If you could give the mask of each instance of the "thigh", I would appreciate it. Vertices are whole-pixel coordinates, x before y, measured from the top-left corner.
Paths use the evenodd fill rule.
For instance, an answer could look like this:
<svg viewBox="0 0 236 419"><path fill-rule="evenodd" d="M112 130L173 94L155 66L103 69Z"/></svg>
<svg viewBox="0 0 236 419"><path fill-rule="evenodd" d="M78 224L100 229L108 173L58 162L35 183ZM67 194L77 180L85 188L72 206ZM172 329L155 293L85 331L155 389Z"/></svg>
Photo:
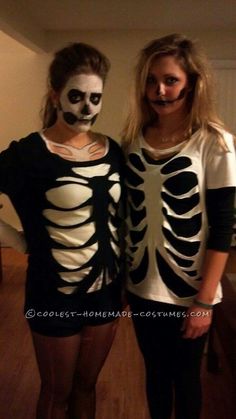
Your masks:
<svg viewBox="0 0 236 419"><path fill-rule="evenodd" d="M131 297L129 300L133 314L132 318L139 346L143 355L146 371L146 388L148 404L150 412L150 416L154 419L168 419L171 415L173 400L173 372L172 363L174 351L174 341L173 336L175 333L175 328L173 324L173 320L167 316L157 315L162 313L166 313L169 308L164 304L142 299L138 297Z"/></svg>
<svg viewBox="0 0 236 419"><path fill-rule="evenodd" d="M195 339L185 339L180 335L177 346L176 355L176 372L181 376L186 375L186 376L194 374L200 375L201 364L202 358L207 337L207 333Z"/></svg>
<svg viewBox="0 0 236 419"><path fill-rule="evenodd" d="M176 358L175 373L175 395L176 419L186 418L187 419L199 419L200 415L202 400L201 377L201 362L207 335L204 335L195 339L180 339L179 345Z"/></svg>
<svg viewBox="0 0 236 419"><path fill-rule="evenodd" d="M166 308L164 304L149 300L142 299L133 295L129 295L129 301L132 313L132 317L135 331L138 343L146 363L150 362L152 367L157 366L162 368L170 367L170 361L174 352L174 337L176 328L169 316L157 315L165 312Z"/></svg>
<svg viewBox="0 0 236 419"><path fill-rule="evenodd" d="M67 337L54 337L44 336L34 332L32 334L33 342L43 389L55 395L55 397L67 398L72 388L73 377L77 362L80 345L80 336L79 334Z"/></svg>
<svg viewBox="0 0 236 419"><path fill-rule="evenodd" d="M105 324L94 326L87 326L82 329L81 334L81 343L78 357L77 361L76 372L76 377L74 377L78 379L78 382L86 387L93 387L96 383L97 378L100 371L103 365L108 354L114 339L118 324L118 320Z"/></svg>

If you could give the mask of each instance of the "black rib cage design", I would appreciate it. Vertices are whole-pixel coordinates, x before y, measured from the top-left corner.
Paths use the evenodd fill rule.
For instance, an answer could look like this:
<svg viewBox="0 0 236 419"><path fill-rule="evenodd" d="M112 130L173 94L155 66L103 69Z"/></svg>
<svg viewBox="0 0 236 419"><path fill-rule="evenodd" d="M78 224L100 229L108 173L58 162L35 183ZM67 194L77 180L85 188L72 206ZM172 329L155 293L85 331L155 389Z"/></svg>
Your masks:
<svg viewBox="0 0 236 419"><path fill-rule="evenodd" d="M66 176L56 179L54 184L45 194L47 205L43 212L46 222L51 244L51 255L59 276L58 285L58 290L63 293L69 294L77 292L90 292L100 289L116 277L119 270L119 240L117 228L119 223L118 210L121 193L120 174L114 170L110 164L103 163L90 167L72 167L70 176Z"/></svg>
<svg viewBox="0 0 236 419"><path fill-rule="evenodd" d="M128 250L130 270L130 279L134 284L138 284L145 280L151 270L156 269L165 285L171 293L181 298L193 296L196 292L196 283L200 278L195 265L195 259L199 252L201 240L202 217L199 202L199 191L198 178L192 167L192 160L187 156L175 156L162 163L153 161L145 157L145 153L139 154L134 152L129 155L127 164L126 177L128 192L128 222L130 229L128 240Z"/></svg>

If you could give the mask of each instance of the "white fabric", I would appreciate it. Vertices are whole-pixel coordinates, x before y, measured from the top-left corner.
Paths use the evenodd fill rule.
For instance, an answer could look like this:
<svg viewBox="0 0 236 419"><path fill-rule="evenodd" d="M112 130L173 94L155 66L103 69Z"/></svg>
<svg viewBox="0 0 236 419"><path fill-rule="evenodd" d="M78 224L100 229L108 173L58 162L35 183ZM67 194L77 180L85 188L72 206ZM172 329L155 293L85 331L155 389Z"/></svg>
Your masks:
<svg viewBox="0 0 236 419"><path fill-rule="evenodd" d="M216 189L225 187L236 186L236 170L235 153L232 136L224 132L224 137L229 149L228 153L220 148L213 134L203 140L200 137L199 132L196 132L177 154L170 158L167 163L150 163L145 157L142 151L143 148L150 149L141 135L129 148L128 155L133 154L136 160L141 161L143 166L141 171L131 161L127 163L133 173L143 180L137 185L126 184L134 194L138 191L146 195L137 208L130 194L129 199L130 205L137 213L145 209L145 214L137 225L133 222L129 215L128 220L129 230L136 234L146 228L142 240L135 244L128 236L128 246L130 246L131 266L131 271L139 272L140 261L144 259L145 248L148 253L149 261L147 271L144 278L138 279L135 284L129 277L128 284L128 289L138 296L149 299L178 305L189 306L192 301L192 297L180 298L167 287L160 274L156 258L156 249L166 263L170 266L172 271L186 283L197 290L200 284L199 278L201 274L202 264L205 252L208 230L208 224L205 205L205 195L206 189ZM201 227L193 237L182 238L173 230L167 216L173 217L177 221L183 219L188 221L201 213ZM175 187L177 175L186 173L186 180L189 173L197 180L197 184L185 194L176 196L175 191L171 193L166 186L169 181L173 181L172 185ZM169 205L167 200L161 199L163 193L176 200L176 202L186 198L192 199L193 195L199 195L200 201L190 210L183 214L177 214L174 208ZM167 236L163 234L163 228L171 233L179 242L184 241L185 245L189 244L200 243L198 251L195 256L186 256L170 243ZM168 250L184 260L193 262L191 268L181 268L168 252ZM191 163L189 167L178 169L178 160L183 157L188 159ZM175 169L170 173L162 170L170 163L176 161ZM214 303L221 301L221 287L219 284ZM186 273L190 271L196 271L196 275L191 277Z"/></svg>

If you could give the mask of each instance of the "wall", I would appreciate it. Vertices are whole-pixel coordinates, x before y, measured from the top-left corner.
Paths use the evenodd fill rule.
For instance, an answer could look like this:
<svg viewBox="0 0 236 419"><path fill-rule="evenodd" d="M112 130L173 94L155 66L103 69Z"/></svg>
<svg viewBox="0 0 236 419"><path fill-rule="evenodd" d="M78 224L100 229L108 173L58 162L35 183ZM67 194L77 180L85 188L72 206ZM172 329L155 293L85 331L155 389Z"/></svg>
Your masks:
<svg viewBox="0 0 236 419"><path fill-rule="evenodd" d="M80 32L47 32L47 50L52 51L60 48L69 42L78 41L89 43L99 48L110 58L112 65L110 74L105 88L103 109L96 123L95 129L103 132L118 140L127 109L128 99L134 66L138 52L147 42L155 38L166 34L153 31L82 31ZM52 55L43 53L36 53L24 48L20 49L17 43L17 52L0 54L1 63L0 76L0 87L2 108L1 113L1 128L0 149L5 148L11 139L21 137L32 131L37 130L40 126L39 111L45 91L47 68ZM188 36L199 39L211 60L236 60L236 32L226 32L186 33ZM19 227L17 218L2 196L0 201L4 202L4 208L0 211L3 218Z"/></svg>
<svg viewBox="0 0 236 419"><path fill-rule="evenodd" d="M146 30L141 30L137 31L104 31L58 32L48 33L48 49L53 50L60 48L65 43L73 41L87 42L101 49L110 58L112 66L104 94L104 101L103 110L96 124L97 129L109 134L115 138L119 138L119 134L126 114L129 94L132 81L133 70L138 52L146 43L155 38L166 35L166 33ZM186 33L186 35L199 40L211 60L236 60L236 32L216 32Z"/></svg>
<svg viewBox="0 0 236 419"><path fill-rule="evenodd" d="M46 70L48 62L48 58L46 54L37 54L25 48L21 47L16 43L15 51L11 48L9 53L0 53L1 66L0 69L0 82L1 110L0 115L1 127L0 150L5 149L11 140L20 138L24 136L29 132L37 130L40 126L39 110L41 106L43 93L45 89ZM14 210L12 208L7 197L1 194L0 201L4 206L0 213L2 218L16 226L19 227L19 222ZM3 39L7 42L7 38Z"/></svg>
<svg viewBox="0 0 236 419"><path fill-rule="evenodd" d="M27 6L26 8L21 4L22 2L14 0L8 0L2 2L0 10L0 26L3 31L10 36L17 40L23 45L25 45L35 51L40 52L44 51L45 45L45 33L41 27L38 24L37 19L36 22L28 12L27 14Z"/></svg>

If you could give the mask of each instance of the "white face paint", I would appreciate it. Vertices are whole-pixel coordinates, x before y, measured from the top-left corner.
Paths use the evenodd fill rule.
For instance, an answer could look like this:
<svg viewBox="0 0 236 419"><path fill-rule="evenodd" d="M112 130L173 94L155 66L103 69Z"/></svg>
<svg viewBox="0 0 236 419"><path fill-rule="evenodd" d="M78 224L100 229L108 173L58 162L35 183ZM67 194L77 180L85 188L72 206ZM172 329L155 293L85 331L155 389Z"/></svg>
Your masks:
<svg viewBox="0 0 236 419"><path fill-rule="evenodd" d="M59 101L58 114L58 118L73 130L78 133L87 131L90 129L101 109L102 103L103 81L98 75L92 74L80 74L74 76L69 79L61 93Z"/></svg>

